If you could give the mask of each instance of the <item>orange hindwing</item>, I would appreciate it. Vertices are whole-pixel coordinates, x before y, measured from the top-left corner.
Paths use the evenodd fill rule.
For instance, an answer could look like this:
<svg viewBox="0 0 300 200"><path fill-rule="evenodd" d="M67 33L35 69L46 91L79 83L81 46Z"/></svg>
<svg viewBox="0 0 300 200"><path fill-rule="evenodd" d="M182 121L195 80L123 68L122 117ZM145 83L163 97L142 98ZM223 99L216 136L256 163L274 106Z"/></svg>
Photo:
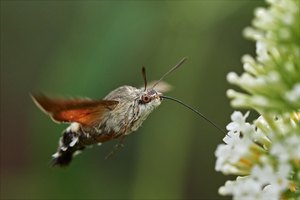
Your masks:
<svg viewBox="0 0 300 200"><path fill-rule="evenodd" d="M119 101L109 100L101 100L79 99L73 99L69 100L59 99L55 99L49 98L43 95L32 95L32 97L37 106L45 112L50 115L53 120L59 122L65 122L69 123L73 122L77 122L85 126L91 125L98 121L98 122L102 120L103 115L107 112L113 110L117 105Z"/></svg>

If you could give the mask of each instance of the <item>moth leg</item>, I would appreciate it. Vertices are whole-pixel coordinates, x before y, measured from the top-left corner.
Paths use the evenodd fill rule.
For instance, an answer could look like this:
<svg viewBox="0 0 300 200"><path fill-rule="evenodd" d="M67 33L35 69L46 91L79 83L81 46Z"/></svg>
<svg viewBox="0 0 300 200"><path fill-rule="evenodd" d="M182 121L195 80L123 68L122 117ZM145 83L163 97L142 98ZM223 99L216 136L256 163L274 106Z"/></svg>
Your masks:
<svg viewBox="0 0 300 200"><path fill-rule="evenodd" d="M105 159L109 159L111 157L119 150L124 147L124 141L126 137L125 133L124 135L122 135L119 141L114 147L112 151L105 157Z"/></svg>

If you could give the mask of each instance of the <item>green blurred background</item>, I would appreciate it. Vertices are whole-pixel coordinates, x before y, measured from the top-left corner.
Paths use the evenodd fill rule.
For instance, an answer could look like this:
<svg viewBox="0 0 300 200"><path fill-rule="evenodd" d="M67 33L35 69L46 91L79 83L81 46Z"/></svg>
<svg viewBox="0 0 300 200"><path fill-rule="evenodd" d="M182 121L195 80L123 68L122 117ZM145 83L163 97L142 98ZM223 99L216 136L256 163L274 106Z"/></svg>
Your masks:
<svg viewBox="0 0 300 200"><path fill-rule="evenodd" d="M197 108L224 129L230 118L232 110L225 95L226 89L230 87L225 80L228 71L241 71L242 67L240 59L243 54L254 52L254 43L244 39L241 34L244 27L250 25L254 7L265 5L262 1L215 0L211 1L198 1L1 1L1 199L227 199L217 194L218 187L222 185L228 177L214 171L215 159L214 152L218 144L222 142L223 134L188 110L175 103L166 100L158 109L153 112L140 129L126 140L125 147L112 158L108 160L103 159L113 147L116 141L109 142L102 146L88 149L82 154L76 157L70 167L61 169L49 167L51 156L55 151L61 132L67 125L55 124L32 103L28 93L35 91L42 91L49 94L69 96L87 96L93 98L102 98L110 91L121 85L143 86L141 67L146 65L149 79L157 79L184 56L189 56L189 61L165 80L175 87L168 95L176 97Z"/></svg>

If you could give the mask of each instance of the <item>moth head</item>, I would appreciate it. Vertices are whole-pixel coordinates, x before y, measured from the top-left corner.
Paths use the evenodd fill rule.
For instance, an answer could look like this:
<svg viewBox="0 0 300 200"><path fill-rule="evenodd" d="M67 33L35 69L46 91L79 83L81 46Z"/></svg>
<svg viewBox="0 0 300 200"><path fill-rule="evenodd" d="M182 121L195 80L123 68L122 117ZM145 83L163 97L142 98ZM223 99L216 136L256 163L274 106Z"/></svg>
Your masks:
<svg viewBox="0 0 300 200"><path fill-rule="evenodd" d="M154 89L147 89L147 90L142 92L139 96L138 103L143 106L148 107L154 108L160 105L162 100L162 96L161 98L162 93L159 92Z"/></svg>
<svg viewBox="0 0 300 200"><path fill-rule="evenodd" d="M163 94L153 89L149 89L145 90L141 88L142 89L136 89L139 90L139 91L136 97L134 106L133 107L133 111L137 120L133 128L133 130L136 130L147 117L151 112L161 104L162 99L161 96Z"/></svg>
<svg viewBox="0 0 300 200"><path fill-rule="evenodd" d="M164 77L165 77L173 71L175 70L183 64L187 59L185 56L178 64L177 64L167 72L158 80L149 84L147 82L146 70L145 67L142 67L142 74L144 81L144 87L136 90L138 90L138 93L137 99L140 109L141 113L145 116L151 112L154 108L158 107L161 103L162 99L163 99L162 92L166 92L170 90L171 86L168 84L162 81Z"/></svg>

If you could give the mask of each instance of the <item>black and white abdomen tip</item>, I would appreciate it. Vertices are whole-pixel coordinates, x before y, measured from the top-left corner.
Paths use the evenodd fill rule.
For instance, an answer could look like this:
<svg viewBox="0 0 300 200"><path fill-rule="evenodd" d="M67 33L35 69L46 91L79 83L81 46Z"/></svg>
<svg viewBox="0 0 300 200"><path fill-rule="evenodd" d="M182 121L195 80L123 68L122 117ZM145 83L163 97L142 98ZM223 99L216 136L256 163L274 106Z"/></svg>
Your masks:
<svg viewBox="0 0 300 200"><path fill-rule="evenodd" d="M56 153L52 155L53 159L52 162L53 166L65 166L69 165L72 160L73 156L75 155L85 148L85 147L79 144L79 130L71 126L64 131L62 136L59 141L59 145L58 149Z"/></svg>

